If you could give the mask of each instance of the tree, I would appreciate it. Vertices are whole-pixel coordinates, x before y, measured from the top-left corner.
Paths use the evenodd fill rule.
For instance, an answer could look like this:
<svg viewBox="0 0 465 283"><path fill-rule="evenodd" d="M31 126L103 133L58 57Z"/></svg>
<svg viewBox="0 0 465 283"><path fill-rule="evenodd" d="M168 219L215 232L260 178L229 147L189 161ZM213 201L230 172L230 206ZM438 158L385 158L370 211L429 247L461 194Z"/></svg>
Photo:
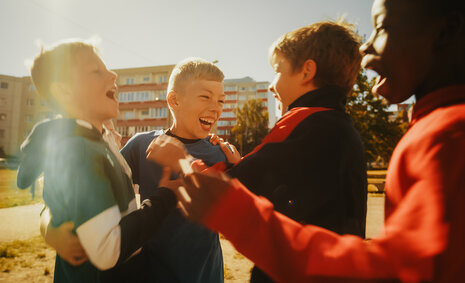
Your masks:
<svg viewBox="0 0 465 283"><path fill-rule="evenodd" d="M237 122L231 131L231 135L230 139L232 143L236 145L241 154L244 155L248 153L261 143L262 139L268 134L268 113L262 104L262 101L253 99L248 101L242 108L235 109L234 112L237 118Z"/></svg>
<svg viewBox="0 0 465 283"><path fill-rule="evenodd" d="M375 83L374 78L369 81L365 71L362 69L359 73L351 95L349 96L347 106L347 112L351 115L355 127L359 132L364 145L367 161L371 162L379 160L389 161L391 155L395 146L405 132L407 124L398 117L394 119L389 119L390 113L388 110L389 106L382 98L372 93L371 89Z"/></svg>

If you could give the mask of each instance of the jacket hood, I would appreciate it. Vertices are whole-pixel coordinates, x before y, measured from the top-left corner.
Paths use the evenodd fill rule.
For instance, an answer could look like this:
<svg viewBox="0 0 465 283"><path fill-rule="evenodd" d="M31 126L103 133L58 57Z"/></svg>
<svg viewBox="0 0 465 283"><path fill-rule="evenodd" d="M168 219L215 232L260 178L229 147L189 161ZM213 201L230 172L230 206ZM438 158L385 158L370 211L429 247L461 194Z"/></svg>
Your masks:
<svg viewBox="0 0 465 283"><path fill-rule="evenodd" d="M68 137L72 137L78 135L98 135L98 131L89 124L84 127L79 125L81 121L73 119L65 119L61 118L59 119L45 120L35 125L26 139L21 146L22 158L18 169L17 180L17 186L22 189L27 188L33 184L37 178L41 175L44 170L45 162L52 151L60 141Z"/></svg>

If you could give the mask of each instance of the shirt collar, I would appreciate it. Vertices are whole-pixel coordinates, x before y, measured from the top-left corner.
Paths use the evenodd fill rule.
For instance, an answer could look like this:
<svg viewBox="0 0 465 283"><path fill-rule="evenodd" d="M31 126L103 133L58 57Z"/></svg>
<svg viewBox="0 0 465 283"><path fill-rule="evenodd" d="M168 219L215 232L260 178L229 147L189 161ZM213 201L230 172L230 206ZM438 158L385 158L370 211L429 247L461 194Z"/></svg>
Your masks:
<svg viewBox="0 0 465 283"><path fill-rule="evenodd" d="M449 106L451 105L465 103L465 83L460 85L455 85L442 88L434 91L426 95L416 102L413 111L412 120L412 124L437 108Z"/></svg>
<svg viewBox="0 0 465 283"><path fill-rule="evenodd" d="M327 86L308 92L298 98L292 103L289 105L288 110L297 107L322 107L335 109L340 110L344 110L347 99L347 95L345 91L341 88L337 86Z"/></svg>

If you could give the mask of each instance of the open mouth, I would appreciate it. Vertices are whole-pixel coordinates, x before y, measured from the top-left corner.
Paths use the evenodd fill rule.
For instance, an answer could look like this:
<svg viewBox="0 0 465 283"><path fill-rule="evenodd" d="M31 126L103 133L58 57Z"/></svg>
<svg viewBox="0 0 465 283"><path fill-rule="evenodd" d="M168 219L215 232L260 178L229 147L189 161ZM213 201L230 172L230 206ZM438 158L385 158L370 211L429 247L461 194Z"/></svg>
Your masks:
<svg viewBox="0 0 465 283"><path fill-rule="evenodd" d="M199 118L200 123L207 126L211 126L213 125L215 121L213 119L207 118Z"/></svg>
<svg viewBox="0 0 465 283"><path fill-rule="evenodd" d="M199 118L200 124L203 130L208 131L210 131L212 127L215 122L215 119L211 118Z"/></svg>
<svg viewBox="0 0 465 283"><path fill-rule="evenodd" d="M106 92L106 96L111 99L116 101L116 90L112 89L113 90L109 90Z"/></svg>

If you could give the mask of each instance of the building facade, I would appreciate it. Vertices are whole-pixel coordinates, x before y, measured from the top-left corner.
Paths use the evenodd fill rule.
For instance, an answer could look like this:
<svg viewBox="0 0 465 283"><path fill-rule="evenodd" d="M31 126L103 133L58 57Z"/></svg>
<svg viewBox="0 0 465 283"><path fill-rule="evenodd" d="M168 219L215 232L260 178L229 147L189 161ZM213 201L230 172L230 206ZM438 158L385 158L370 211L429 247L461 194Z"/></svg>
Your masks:
<svg viewBox="0 0 465 283"><path fill-rule="evenodd" d="M237 119L234 113L234 109L242 107L249 100L254 99L261 100L264 107L268 114L268 127L271 128L276 122L277 118L277 112L275 99L268 88L270 83L265 81L258 82L249 77L245 77L238 79L228 79L224 80L224 90L226 97L223 109L223 113L217 123L217 134L226 139L230 138L231 130L236 123Z"/></svg>
<svg viewBox="0 0 465 283"><path fill-rule="evenodd" d="M172 121L166 102L168 79L175 65L167 65L165 66L158 66L137 68L119 69L114 70L118 75L119 106L120 112L115 124L117 130L122 136L122 144L125 144L135 133L160 129L165 129L169 127Z"/></svg>
<svg viewBox="0 0 465 283"><path fill-rule="evenodd" d="M171 125L172 119L166 102L168 79L175 65L147 67L120 69L113 70L118 74L118 93L120 115L114 120L116 129L122 136L123 146L135 133L159 129L166 129ZM35 123L46 118L50 118L55 115L40 98L36 93L30 77L17 77L0 75L0 152L9 155L18 154L20 146L31 130ZM240 107L251 99L260 99L269 114L269 126L272 127L276 121L276 106L274 97L268 89L269 82L257 82L249 77L238 79L225 79L224 84L224 91L226 95L223 112L212 131L225 139L229 138L231 130L237 121L233 109Z"/></svg>

